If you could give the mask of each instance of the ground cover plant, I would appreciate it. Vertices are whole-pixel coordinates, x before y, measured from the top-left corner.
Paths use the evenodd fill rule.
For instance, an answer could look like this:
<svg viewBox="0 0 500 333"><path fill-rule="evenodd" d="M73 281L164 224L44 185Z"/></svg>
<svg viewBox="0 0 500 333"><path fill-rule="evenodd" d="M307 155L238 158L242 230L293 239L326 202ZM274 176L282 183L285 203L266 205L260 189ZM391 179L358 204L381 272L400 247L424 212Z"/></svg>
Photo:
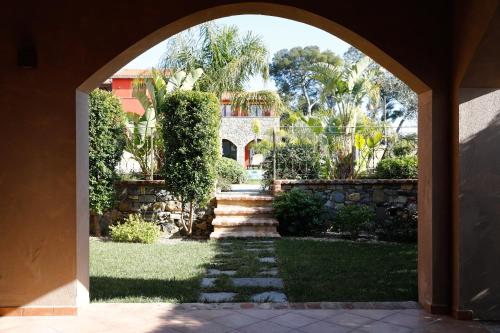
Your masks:
<svg viewBox="0 0 500 333"><path fill-rule="evenodd" d="M107 242L91 239L90 244L90 297L92 302L168 302L172 303L197 302L200 281L205 272L206 264L211 261L214 255L214 246L208 242L193 242L189 241L172 244L140 244Z"/></svg>
<svg viewBox="0 0 500 333"><path fill-rule="evenodd" d="M417 282L417 246L413 244L385 244L361 243L346 241L328 241L281 239L276 244L280 275L284 281L286 293L290 302L334 301L398 301L417 300L418 295Z"/></svg>
<svg viewBox="0 0 500 333"><path fill-rule="evenodd" d="M243 240L232 240L230 245L222 246L220 242L209 241L205 242L184 241L173 244L139 244L106 242L93 239L90 242L90 297L93 302L196 302L201 291L200 283L209 268L224 270L236 270L235 277L254 276L258 271L275 264L258 263L258 257L271 255L265 251L257 253L245 250ZM280 277L284 280L285 292L291 302L325 301L384 301L417 300L417 246L412 244L386 244L358 243L347 241L315 241L283 238L275 241L276 254ZM214 286L202 291L231 291L231 286L228 277L219 277ZM236 301L247 301L249 296L264 290L259 288L239 287ZM268 248L266 244L254 246Z"/></svg>

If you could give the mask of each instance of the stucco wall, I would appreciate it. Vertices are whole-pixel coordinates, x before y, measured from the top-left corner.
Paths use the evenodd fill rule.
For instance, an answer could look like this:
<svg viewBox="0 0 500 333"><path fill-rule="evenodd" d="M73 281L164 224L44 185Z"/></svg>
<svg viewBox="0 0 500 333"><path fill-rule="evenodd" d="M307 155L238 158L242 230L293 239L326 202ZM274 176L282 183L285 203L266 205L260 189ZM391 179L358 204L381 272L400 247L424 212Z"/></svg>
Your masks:
<svg viewBox="0 0 500 333"><path fill-rule="evenodd" d="M252 124L254 120L260 121L261 129L261 134L256 138L260 139L271 130L274 128L279 128L280 120L279 122L279 117L222 117L220 131L220 138L221 140L225 139L230 141L237 146L237 160L241 165L245 165L245 146L253 140L255 140L255 134L252 130Z"/></svg>
<svg viewBox="0 0 500 333"><path fill-rule="evenodd" d="M462 310L472 310L476 316L487 319L500 318L500 187L500 90L477 88L465 88L460 91L461 95L460 114L460 236L460 259L459 263L460 285L460 302Z"/></svg>

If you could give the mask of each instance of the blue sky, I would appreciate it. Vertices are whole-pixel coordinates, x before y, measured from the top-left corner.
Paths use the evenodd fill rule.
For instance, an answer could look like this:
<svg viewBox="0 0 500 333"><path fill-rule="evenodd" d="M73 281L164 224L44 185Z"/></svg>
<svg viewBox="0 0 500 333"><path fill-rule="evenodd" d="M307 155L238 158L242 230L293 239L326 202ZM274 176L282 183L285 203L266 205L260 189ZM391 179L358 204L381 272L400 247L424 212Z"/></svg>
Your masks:
<svg viewBox="0 0 500 333"><path fill-rule="evenodd" d="M278 50L300 46L318 45L321 50L329 49L341 56L348 49L350 45L338 38L322 30L306 24L291 20L271 16L257 15L236 15L215 20L218 24L236 25L242 33L250 31L261 36L270 53L270 59ZM135 59L125 66L125 68L148 68L157 65L162 55L166 49L166 41L158 44ZM248 83L246 88L250 90L276 89L271 79L266 84L261 78L254 78Z"/></svg>

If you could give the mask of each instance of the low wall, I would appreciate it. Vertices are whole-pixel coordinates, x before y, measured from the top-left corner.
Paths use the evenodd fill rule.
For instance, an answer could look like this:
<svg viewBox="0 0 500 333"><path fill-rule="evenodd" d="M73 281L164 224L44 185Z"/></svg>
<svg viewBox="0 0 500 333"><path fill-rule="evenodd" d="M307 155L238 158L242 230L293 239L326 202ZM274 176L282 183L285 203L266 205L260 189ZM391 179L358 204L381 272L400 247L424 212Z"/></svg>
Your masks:
<svg viewBox="0 0 500 333"><path fill-rule="evenodd" d="M383 218L386 213L386 209L390 207L406 208L412 211L417 211L417 189L418 181L414 179L395 180L389 179L356 179L354 180L275 180L273 186L273 194L277 194L285 191L289 191L294 188L301 188L312 193L317 193L323 197L326 201L325 205L329 211L333 212L346 205L353 204L370 206L374 208L377 218Z"/></svg>
<svg viewBox="0 0 500 333"><path fill-rule="evenodd" d="M114 208L103 215L100 220L101 228L105 233L110 225L124 219L130 214L137 213L141 214L146 221L154 221L161 224L164 232L164 236L169 237L175 236L179 234L180 221L181 217L181 204L175 197L165 190L165 182L162 180L128 180L116 182L116 199ZM211 202L205 207L196 207L193 228L193 235L198 236L208 236L213 216L213 203ZM185 218L187 218L189 213L189 208L187 204L184 210Z"/></svg>

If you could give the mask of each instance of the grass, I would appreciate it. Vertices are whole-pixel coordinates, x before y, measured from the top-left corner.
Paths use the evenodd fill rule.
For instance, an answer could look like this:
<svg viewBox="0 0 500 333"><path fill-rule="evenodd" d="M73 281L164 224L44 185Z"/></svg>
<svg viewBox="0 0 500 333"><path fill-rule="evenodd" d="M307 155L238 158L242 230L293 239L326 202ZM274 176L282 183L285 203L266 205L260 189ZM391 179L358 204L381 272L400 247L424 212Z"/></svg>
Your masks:
<svg viewBox="0 0 500 333"><path fill-rule="evenodd" d="M284 279L285 289L290 301L295 302L322 301L382 301L417 300L418 293L417 284L417 246L412 244L378 244L358 243L342 241L337 242L282 239L276 243L280 276Z"/></svg>
<svg viewBox="0 0 500 333"><path fill-rule="evenodd" d="M237 271L235 277L254 277L259 271L277 265L258 263L258 257L269 256L269 252L256 253L245 250L245 248L267 248L266 244L245 245L243 240L231 240L231 246L223 246L218 242L181 242L173 244L155 244L151 245L107 242L90 240L90 293L92 302L168 302L173 303L196 302L200 291L200 281L205 275L207 268ZM284 280L286 294L291 302L320 301L380 301L417 300L417 252L416 245L406 244L376 244L285 239L275 241L276 254L278 259L279 276ZM269 288L245 288L234 290L239 294L235 301L247 301L252 294L271 289ZM230 291L234 288L227 277L222 276L216 282L215 286L204 291ZM229 251L234 254L228 255L221 253Z"/></svg>
<svg viewBox="0 0 500 333"><path fill-rule="evenodd" d="M104 242L96 240L90 240L90 296L92 302L168 302L172 303L191 302L196 302L198 297L200 280L204 276L207 262L211 261L215 254L215 247L213 243L207 242L182 242L174 244L139 244Z"/></svg>

